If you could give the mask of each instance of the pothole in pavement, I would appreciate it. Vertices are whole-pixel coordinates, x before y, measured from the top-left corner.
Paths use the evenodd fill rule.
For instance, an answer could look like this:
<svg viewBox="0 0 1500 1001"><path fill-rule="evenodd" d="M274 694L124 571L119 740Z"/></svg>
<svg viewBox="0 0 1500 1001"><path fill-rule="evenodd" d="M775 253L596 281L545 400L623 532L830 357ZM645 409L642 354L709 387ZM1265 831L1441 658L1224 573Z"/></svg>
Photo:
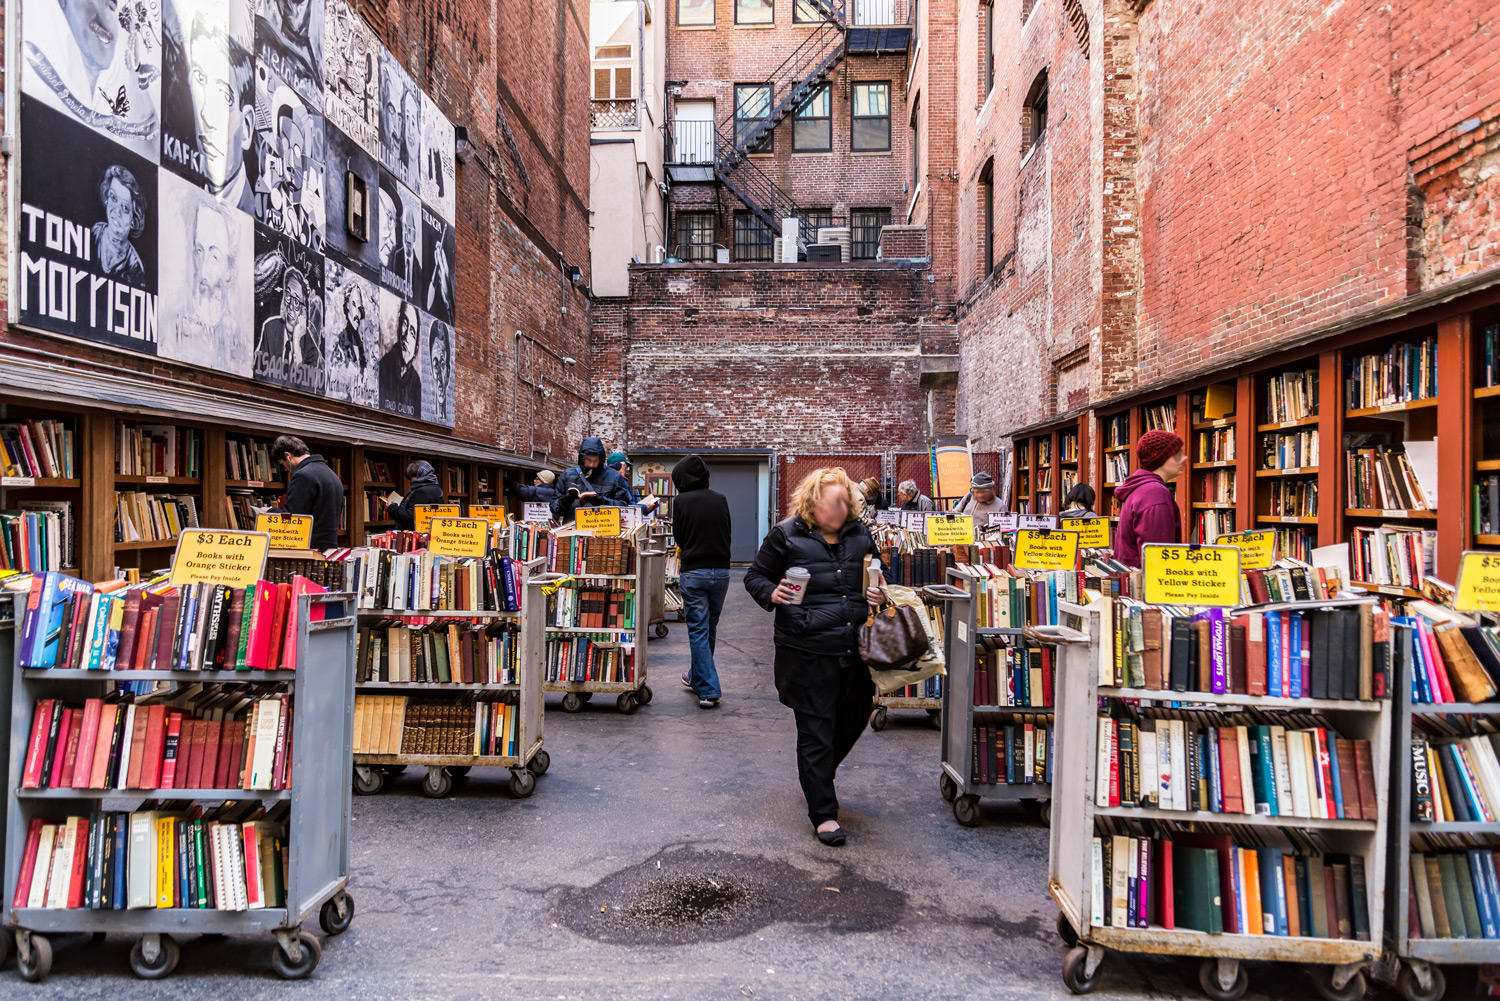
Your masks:
<svg viewBox="0 0 1500 1001"><path fill-rule="evenodd" d="M807 923L834 931L855 932L879 931L897 924L906 909L906 894L837 866L832 876L818 876L781 861L731 853L670 849L609 875L589 887L567 889L554 908L554 920L589 939L620 944L667 945L726 940L746 935L775 922Z"/></svg>

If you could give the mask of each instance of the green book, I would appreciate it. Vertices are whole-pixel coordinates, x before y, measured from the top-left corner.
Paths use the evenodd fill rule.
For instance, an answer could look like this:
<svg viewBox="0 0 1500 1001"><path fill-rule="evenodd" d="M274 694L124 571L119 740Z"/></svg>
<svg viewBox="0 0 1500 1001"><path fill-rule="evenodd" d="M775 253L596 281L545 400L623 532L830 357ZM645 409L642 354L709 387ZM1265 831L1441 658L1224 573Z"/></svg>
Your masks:
<svg viewBox="0 0 1500 1001"><path fill-rule="evenodd" d="M1450 931L1453 938L1468 938L1473 937L1467 926L1467 914L1461 898L1453 857L1446 854L1436 856L1441 876L1442 889Z"/></svg>
<svg viewBox="0 0 1500 1001"><path fill-rule="evenodd" d="M1223 933L1218 857L1213 849L1187 847L1178 844L1174 848L1174 900L1175 922L1177 926L1194 929L1217 935Z"/></svg>
<svg viewBox="0 0 1500 1001"><path fill-rule="evenodd" d="M1314 937L1323 938L1331 937L1328 925L1326 886L1323 859L1319 856L1310 856L1307 860L1309 890L1311 901L1311 917L1312 933Z"/></svg>
<svg viewBox="0 0 1500 1001"><path fill-rule="evenodd" d="M206 909L212 906L209 890L205 861L207 857L207 849L205 840L204 823L200 820L196 820L193 826L193 835L195 847L194 859L196 882L196 906L201 909Z"/></svg>
<svg viewBox="0 0 1500 1001"><path fill-rule="evenodd" d="M427 634L432 646L436 668L436 680L443 683L447 683L452 681L448 655L448 650L445 635Z"/></svg>
<svg viewBox="0 0 1500 1001"><path fill-rule="evenodd" d="M1443 856L1451 862L1455 881L1457 887L1469 938L1483 938L1482 925L1475 895L1473 880L1466 858L1461 856Z"/></svg>
<svg viewBox="0 0 1500 1001"><path fill-rule="evenodd" d="M233 670L246 670L247 651L255 600L256 584L246 585L245 591L242 616L238 638L238 647L234 657Z"/></svg>

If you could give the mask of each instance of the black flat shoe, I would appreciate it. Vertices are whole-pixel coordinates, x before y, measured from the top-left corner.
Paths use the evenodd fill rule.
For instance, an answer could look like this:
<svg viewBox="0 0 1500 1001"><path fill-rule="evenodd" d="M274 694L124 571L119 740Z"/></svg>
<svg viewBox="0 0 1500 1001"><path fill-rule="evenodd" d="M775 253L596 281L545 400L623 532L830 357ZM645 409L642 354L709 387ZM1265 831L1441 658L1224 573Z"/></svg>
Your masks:
<svg viewBox="0 0 1500 1001"><path fill-rule="evenodd" d="M828 846L843 846L846 842L846 832L840 827L830 831L819 831L815 832L819 841Z"/></svg>

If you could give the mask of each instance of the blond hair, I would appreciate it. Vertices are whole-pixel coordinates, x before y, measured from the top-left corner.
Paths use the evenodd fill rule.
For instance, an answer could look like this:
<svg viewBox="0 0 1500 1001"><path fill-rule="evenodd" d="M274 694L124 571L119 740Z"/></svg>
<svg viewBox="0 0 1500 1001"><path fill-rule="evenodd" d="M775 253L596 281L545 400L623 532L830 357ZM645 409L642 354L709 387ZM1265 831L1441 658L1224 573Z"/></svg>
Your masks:
<svg viewBox="0 0 1500 1001"><path fill-rule="evenodd" d="M849 510L845 522L859 519L863 509L862 493L842 467L825 467L814 470L801 480L793 490L790 500L792 511L811 527L816 524L813 510L830 487L841 486L846 490Z"/></svg>

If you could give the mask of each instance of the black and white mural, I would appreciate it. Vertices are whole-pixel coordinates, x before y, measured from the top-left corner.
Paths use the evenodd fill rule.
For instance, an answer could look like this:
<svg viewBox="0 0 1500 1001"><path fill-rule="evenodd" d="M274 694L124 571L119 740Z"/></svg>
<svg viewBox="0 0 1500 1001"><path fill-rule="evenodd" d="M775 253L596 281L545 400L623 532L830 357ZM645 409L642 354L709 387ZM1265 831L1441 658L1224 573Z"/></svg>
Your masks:
<svg viewBox="0 0 1500 1001"><path fill-rule="evenodd" d="M446 425L454 423L455 127L344 0L41 0L24 11L21 45L19 255L13 285L20 321L28 326Z"/></svg>

